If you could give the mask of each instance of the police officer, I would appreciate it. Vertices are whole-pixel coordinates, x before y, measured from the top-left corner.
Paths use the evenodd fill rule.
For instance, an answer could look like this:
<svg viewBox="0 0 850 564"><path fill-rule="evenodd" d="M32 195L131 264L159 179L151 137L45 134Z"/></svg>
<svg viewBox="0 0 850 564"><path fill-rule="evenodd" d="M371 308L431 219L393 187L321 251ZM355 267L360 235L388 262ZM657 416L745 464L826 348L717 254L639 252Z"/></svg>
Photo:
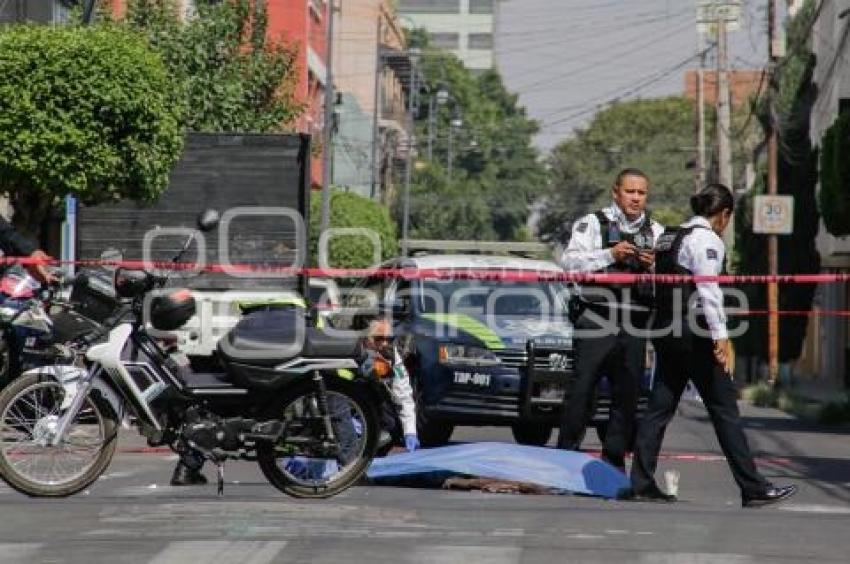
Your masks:
<svg viewBox="0 0 850 564"><path fill-rule="evenodd" d="M631 500L674 501L675 497L661 491L653 477L665 429L674 413L688 379L694 383L708 412L719 442L741 492L743 507L763 505L786 499L795 493L796 486L775 487L758 472L740 424L736 390L730 375L730 348L723 305L723 295L718 283L658 284L656 291L657 312L653 327L660 336L653 340L662 370L654 385L648 410L639 427L631 473L632 488L621 496ZM733 197L728 187L712 183L690 199L695 216L680 226L665 232L656 245L656 274L717 275L723 271L725 249L719 236L729 223L734 207ZM696 292L697 302L690 300ZM690 307L700 307L692 313Z"/></svg>
<svg viewBox="0 0 850 564"><path fill-rule="evenodd" d="M602 455L605 460L624 471L624 458L633 434L636 405L645 361L646 339L636 328L644 328L648 320L652 288L645 285L610 285L595 288L585 285L580 298L574 298L570 305L576 333L576 373L563 405L558 448L574 450L579 447L590 417L597 384L602 375L603 363L609 369L607 375L612 388L612 407ZM613 203L608 207L583 217L574 223L568 246L558 259L562 267L571 272L625 273L649 273L654 263L652 248L655 240L665 229L651 218L646 206L650 183L646 173L629 167L619 173L612 188ZM600 325L599 318L611 320L607 329Z"/></svg>

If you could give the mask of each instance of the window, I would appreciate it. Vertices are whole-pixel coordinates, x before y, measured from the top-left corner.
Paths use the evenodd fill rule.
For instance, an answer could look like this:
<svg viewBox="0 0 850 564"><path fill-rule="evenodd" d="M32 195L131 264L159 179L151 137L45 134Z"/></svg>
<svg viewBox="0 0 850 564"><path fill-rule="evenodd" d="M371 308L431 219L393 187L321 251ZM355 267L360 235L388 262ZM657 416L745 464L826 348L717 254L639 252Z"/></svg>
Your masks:
<svg viewBox="0 0 850 564"><path fill-rule="evenodd" d="M470 0L469 13L474 14L494 14L494 4L493 0Z"/></svg>
<svg viewBox="0 0 850 564"><path fill-rule="evenodd" d="M468 49L489 50L493 49L493 34L489 33L473 33L468 35Z"/></svg>
<svg viewBox="0 0 850 564"><path fill-rule="evenodd" d="M62 6L52 0L0 0L0 23L22 23L26 22L45 23L53 23L56 17L54 14L55 7L58 12Z"/></svg>
<svg viewBox="0 0 850 564"><path fill-rule="evenodd" d="M404 13L446 13L453 14L460 13L460 0L400 0L398 8L399 12Z"/></svg>
<svg viewBox="0 0 850 564"><path fill-rule="evenodd" d="M458 49L460 46L460 35L457 33L432 33L430 36L431 44L435 47L443 49Z"/></svg>

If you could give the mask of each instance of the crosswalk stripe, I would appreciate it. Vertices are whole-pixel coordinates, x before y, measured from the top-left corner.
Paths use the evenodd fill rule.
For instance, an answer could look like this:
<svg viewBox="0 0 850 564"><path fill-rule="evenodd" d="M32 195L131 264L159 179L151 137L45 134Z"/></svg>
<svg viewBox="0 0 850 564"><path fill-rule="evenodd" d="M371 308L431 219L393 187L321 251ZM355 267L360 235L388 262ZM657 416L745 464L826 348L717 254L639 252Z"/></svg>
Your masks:
<svg viewBox="0 0 850 564"><path fill-rule="evenodd" d="M273 561L281 550L286 546L287 541L231 541L197 540L171 542L158 554L151 560L149 564L183 564L187 562L202 562L206 564L228 564L236 562L240 564L267 564Z"/></svg>
<svg viewBox="0 0 850 564"><path fill-rule="evenodd" d="M407 561L413 564L520 564L522 548L507 546L503 547L493 546L418 546L408 557Z"/></svg>

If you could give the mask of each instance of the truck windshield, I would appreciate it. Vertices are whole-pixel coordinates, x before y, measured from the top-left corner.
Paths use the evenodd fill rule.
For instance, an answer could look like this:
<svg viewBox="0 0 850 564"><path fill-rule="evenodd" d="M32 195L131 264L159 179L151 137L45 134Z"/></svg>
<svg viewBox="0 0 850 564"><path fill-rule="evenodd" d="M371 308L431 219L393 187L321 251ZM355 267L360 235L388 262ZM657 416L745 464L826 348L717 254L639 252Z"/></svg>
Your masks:
<svg viewBox="0 0 850 564"><path fill-rule="evenodd" d="M418 282L415 300L420 311L427 314L440 313L454 313L478 315L528 316L540 317L561 316L566 312L567 291L563 283L549 282L509 282L492 280L423 280Z"/></svg>

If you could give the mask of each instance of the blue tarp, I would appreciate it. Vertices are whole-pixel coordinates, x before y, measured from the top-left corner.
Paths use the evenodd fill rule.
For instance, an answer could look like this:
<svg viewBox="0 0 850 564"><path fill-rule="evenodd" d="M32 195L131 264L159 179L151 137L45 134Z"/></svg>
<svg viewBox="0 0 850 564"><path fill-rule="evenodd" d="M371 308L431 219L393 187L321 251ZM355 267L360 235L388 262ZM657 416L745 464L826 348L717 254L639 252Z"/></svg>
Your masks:
<svg viewBox="0 0 850 564"><path fill-rule="evenodd" d="M489 442L479 442L427 449L375 459L366 475L376 483L398 483L415 484L418 478L423 484L455 476L466 476L527 482L565 492L613 498L619 490L630 486L628 478L614 467L585 453L548 448Z"/></svg>

